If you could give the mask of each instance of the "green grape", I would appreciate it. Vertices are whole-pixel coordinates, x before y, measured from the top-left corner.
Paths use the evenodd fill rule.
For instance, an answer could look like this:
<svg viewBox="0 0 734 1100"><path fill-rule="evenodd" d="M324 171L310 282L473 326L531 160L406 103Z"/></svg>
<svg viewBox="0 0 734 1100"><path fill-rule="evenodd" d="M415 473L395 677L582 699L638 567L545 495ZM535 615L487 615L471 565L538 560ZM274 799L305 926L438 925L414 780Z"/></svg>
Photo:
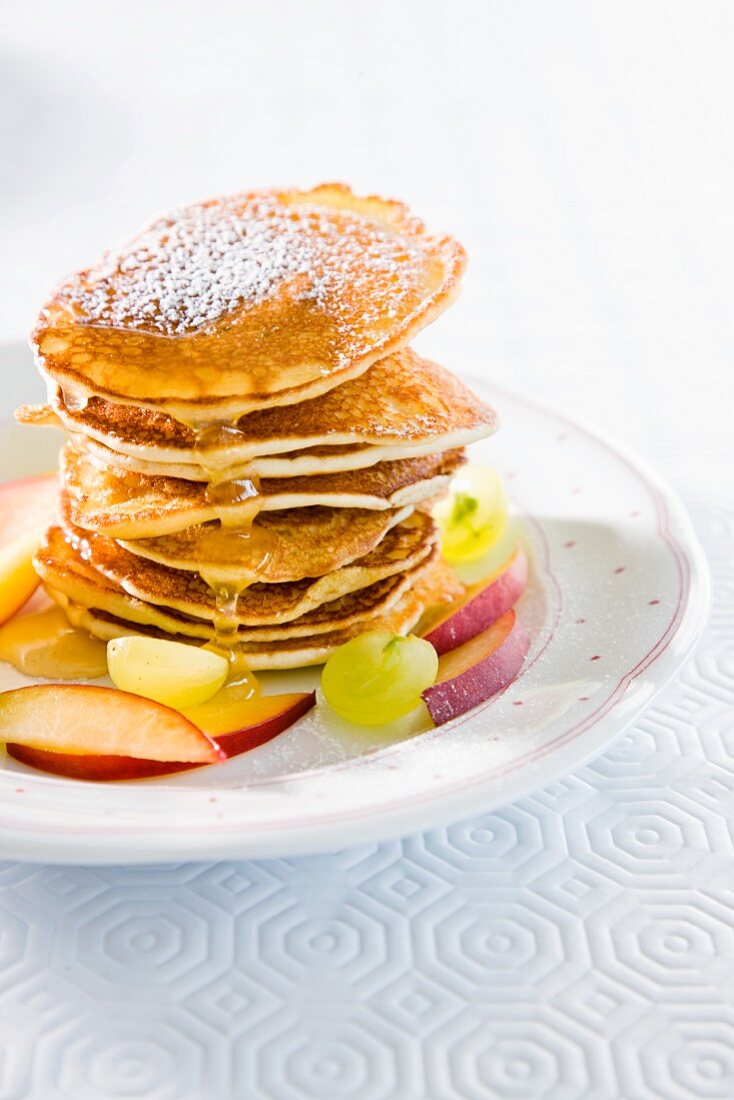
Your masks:
<svg viewBox="0 0 734 1100"><path fill-rule="evenodd" d="M373 631L354 638L335 651L327 661L322 674L321 685L325 698L334 711L346 720L365 726L381 725L406 715L420 703L420 693L435 682L439 658L430 643L414 636L403 637L386 631Z"/></svg>
<svg viewBox="0 0 734 1100"><path fill-rule="evenodd" d="M506 496L500 479L492 469L471 463L457 475L452 484L448 497L437 504L434 510L434 516L441 531L442 552L445 559L453 563L472 561L484 555L501 537L507 525L508 511Z"/></svg>

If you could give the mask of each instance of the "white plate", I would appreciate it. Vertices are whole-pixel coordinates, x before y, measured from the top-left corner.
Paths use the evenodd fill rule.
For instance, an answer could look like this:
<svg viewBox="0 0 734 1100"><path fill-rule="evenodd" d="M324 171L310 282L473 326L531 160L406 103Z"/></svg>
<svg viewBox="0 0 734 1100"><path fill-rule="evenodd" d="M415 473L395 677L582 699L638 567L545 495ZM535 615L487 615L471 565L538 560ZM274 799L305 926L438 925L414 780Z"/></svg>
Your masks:
<svg viewBox="0 0 734 1100"><path fill-rule="evenodd" d="M365 734L340 724L319 707L271 743L224 765L166 779L114 784L90 784L47 776L5 759L0 774L0 855L5 858L98 863L289 855L335 849L418 830L494 808L545 784L598 752L638 717L691 653L705 622L709 597L708 569L683 507L671 490L636 458L598 434L530 399L476 382L475 389L501 410L502 428L496 437L472 448L472 459L492 463L504 476L527 533L532 560L531 583L518 608L533 640L522 676L498 698L451 723L409 739L395 740L414 727ZM4 481L48 469L59 443L56 435L5 424L0 430L0 479ZM265 676L267 690L296 690L319 680L313 671ZM28 681L0 663L0 691Z"/></svg>

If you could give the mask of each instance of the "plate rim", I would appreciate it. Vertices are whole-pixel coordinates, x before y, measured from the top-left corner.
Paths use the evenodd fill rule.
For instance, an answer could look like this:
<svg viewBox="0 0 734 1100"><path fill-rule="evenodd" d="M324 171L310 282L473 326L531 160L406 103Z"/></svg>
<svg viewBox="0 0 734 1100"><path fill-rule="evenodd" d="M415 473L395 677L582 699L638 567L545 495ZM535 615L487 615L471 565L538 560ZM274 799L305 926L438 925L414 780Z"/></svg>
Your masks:
<svg viewBox="0 0 734 1100"><path fill-rule="evenodd" d="M535 409L543 415L583 433L624 463L643 481L665 516L667 541L688 565L689 587L677 620L660 638L649 654L622 678L628 688L614 699L619 687L601 705L605 712L599 717L586 715L582 742L562 732L551 745L539 747L531 761L479 777L474 781L458 781L411 800L408 805L378 810L378 816L365 809L340 814L326 821L309 824L308 829L293 837L294 822L271 823L262 836L242 832L242 826L232 825L202 832L195 828L159 833L151 852L147 826L122 826L96 834L87 827L67 827L61 835L46 828L3 825L0 835L1 858L64 864L154 864L174 860L191 861L227 858L289 858L382 841L444 825L480 812L491 812L555 782L559 777L593 759L643 715L680 668L689 660L707 623L711 600L711 582L707 560L684 503L669 483L631 447L581 417L562 412L549 400L484 379L470 371L461 371L467 381ZM341 827L347 836L335 847L333 830ZM366 759L401 750L400 742ZM354 766L364 757L357 757L341 766ZM500 777L507 781L496 789ZM628 692L633 688L638 701Z"/></svg>

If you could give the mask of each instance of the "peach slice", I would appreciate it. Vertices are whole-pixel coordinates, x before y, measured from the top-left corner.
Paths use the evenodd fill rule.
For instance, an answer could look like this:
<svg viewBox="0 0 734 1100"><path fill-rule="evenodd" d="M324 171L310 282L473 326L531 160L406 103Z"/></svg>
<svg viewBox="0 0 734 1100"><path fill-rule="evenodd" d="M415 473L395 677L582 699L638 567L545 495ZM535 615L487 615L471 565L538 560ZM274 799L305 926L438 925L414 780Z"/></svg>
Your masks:
<svg viewBox="0 0 734 1100"><path fill-rule="evenodd" d="M0 738L6 740L8 753L22 762L59 774L88 779L128 779L180 770L185 767L217 763L227 758L219 746L181 714L169 708L138 696L99 686L68 684L48 684L17 689L0 694Z"/></svg>
<svg viewBox="0 0 734 1100"><path fill-rule="evenodd" d="M465 596L458 602L448 606L442 615L431 623L429 631L423 635L441 655L461 645L489 627L515 604L525 590L528 576L528 559L522 544L518 544L510 558L491 576L467 589Z"/></svg>
<svg viewBox="0 0 734 1100"><path fill-rule="evenodd" d="M33 567L33 557L40 543L45 526L53 519L58 489L56 475L25 479L0 486L0 623L5 622L19 611L36 590L40 580Z"/></svg>
<svg viewBox="0 0 734 1100"><path fill-rule="evenodd" d="M26 478L0 485L0 540L3 545L10 543L19 535L24 534L30 530L42 530L53 521L57 509L58 479L56 473Z"/></svg>
<svg viewBox="0 0 734 1100"><path fill-rule="evenodd" d="M513 609L509 610L486 630L440 657L436 683L422 692L422 697L435 724L440 725L462 714L487 700L507 686L518 675L529 647L529 637Z"/></svg>
<svg viewBox="0 0 734 1100"><path fill-rule="evenodd" d="M34 556L40 545L42 536L42 530L32 530L16 536L11 542L0 545L0 623L4 623L15 615L31 597L40 583L40 579L33 565Z"/></svg>
<svg viewBox="0 0 734 1100"><path fill-rule="evenodd" d="M208 735L216 739L216 743L228 758L235 756L264 744L289 727L316 704L315 692L263 696L253 693L249 684L243 689L242 685L234 683L223 687L213 698L198 706L184 711L185 716Z"/></svg>

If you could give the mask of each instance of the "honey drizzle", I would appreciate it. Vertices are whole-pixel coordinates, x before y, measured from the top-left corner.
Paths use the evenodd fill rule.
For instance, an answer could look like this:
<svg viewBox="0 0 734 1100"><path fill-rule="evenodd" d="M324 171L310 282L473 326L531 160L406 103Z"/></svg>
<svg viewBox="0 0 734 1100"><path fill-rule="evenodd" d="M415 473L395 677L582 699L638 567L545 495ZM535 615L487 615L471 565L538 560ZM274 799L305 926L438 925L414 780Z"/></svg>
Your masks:
<svg viewBox="0 0 734 1100"><path fill-rule="evenodd" d="M71 626L62 609L54 605L44 610L18 616L0 627L0 660L10 663L21 673L30 677L57 680L85 680L98 678L107 675L106 645L84 630Z"/></svg>
<svg viewBox="0 0 734 1100"><path fill-rule="evenodd" d="M68 382L62 388L62 400L65 407L71 412L80 412L84 410L88 404L89 400L88 394L80 388L70 386Z"/></svg>
<svg viewBox="0 0 734 1100"><path fill-rule="evenodd" d="M207 475L206 498L216 509L219 521L203 529L198 546L199 574L212 591L215 598L214 626L216 646L228 654L233 667L238 662L237 635L238 629L237 608L240 595L265 570L271 555L272 535L254 524L264 504L257 476L228 479L220 467L211 462L211 449L234 444L242 435L235 422L215 421L207 423L188 423L195 437L194 452L197 461ZM232 560L244 560L241 577L233 582L231 575ZM217 561L230 568L223 573L217 572Z"/></svg>

